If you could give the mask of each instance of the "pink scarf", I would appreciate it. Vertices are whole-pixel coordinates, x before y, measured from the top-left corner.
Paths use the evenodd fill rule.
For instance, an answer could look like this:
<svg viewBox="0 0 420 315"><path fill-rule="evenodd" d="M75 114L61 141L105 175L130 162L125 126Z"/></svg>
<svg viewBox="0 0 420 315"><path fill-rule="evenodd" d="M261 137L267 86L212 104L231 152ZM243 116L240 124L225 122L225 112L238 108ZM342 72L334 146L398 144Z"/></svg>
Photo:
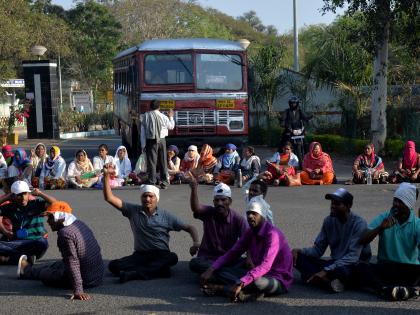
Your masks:
<svg viewBox="0 0 420 315"><path fill-rule="evenodd" d="M417 167L418 159L418 155L416 151L415 143L414 142L409 140L406 143L403 155L403 167L407 169L412 169Z"/></svg>
<svg viewBox="0 0 420 315"><path fill-rule="evenodd" d="M312 142L310 145L309 151L304 157L303 164L303 168L312 170L316 169L320 169L324 172L328 171L332 171L333 173L333 169L332 162L330 156L326 153L322 151L322 148L319 142ZM315 155L313 151L315 145L319 145L320 151L318 155Z"/></svg>

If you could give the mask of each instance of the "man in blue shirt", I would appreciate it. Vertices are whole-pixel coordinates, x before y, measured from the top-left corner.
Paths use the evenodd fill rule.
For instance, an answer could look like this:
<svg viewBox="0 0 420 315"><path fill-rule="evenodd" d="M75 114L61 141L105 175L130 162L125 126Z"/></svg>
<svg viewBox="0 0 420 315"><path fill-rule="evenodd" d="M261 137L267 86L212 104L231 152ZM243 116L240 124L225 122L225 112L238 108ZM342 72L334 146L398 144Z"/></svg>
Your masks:
<svg viewBox="0 0 420 315"><path fill-rule="evenodd" d="M360 264L358 267L358 275L362 286L373 290L386 299L395 301L400 300L406 300L412 297L419 296L420 274L419 249L420 241L420 219L415 216L414 211L416 199L416 187L408 183L402 183L395 192L392 207L389 211L383 213L375 217L360 240L360 244L369 244L379 235L378 252L378 264Z"/></svg>
<svg viewBox="0 0 420 315"><path fill-rule="evenodd" d="M325 195L325 198L331 201L330 215L325 218L320 232L315 240L313 247L292 250L295 268L300 271L302 280L310 284L320 286L337 293L343 291L345 286L353 285L353 278L355 266L361 261L369 261L371 255L371 251L369 245L365 246L359 244L359 239L368 226L365 220L351 211L353 200L353 196L343 188L339 188L333 193ZM327 260L321 258L328 247L330 247L331 253L331 259Z"/></svg>

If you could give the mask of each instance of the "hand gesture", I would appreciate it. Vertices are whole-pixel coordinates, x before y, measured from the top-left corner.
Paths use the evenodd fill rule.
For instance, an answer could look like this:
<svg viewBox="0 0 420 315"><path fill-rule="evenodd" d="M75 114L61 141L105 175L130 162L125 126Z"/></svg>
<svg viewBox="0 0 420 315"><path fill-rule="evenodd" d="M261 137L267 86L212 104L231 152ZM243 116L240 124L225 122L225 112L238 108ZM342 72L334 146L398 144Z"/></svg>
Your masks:
<svg viewBox="0 0 420 315"><path fill-rule="evenodd" d="M38 188L35 188L31 193L32 195L38 197L36 196L40 196L41 192Z"/></svg>
<svg viewBox="0 0 420 315"><path fill-rule="evenodd" d="M201 284L203 285L207 283L211 278L213 275L214 269L211 267L209 268L202 274L201 275Z"/></svg>
<svg viewBox="0 0 420 315"><path fill-rule="evenodd" d="M194 244L196 245L191 246L189 251L191 256L192 256L196 255L199 249L199 245Z"/></svg>
<svg viewBox="0 0 420 315"><path fill-rule="evenodd" d="M169 109L168 113L168 117L173 117L174 116L174 112L173 109Z"/></svg>
<svg viewBox="0 0 420 315"><path fill-rule="evenodd" d="M81 293L79 294L75 294L71 295L70 299L73 300L81 300L86 301L84 300L89 300L91 299L89 295L86 293Z"/></svg>
<svg viewBox="0 0 420 315"><path fill-rule="evenodd" d="M186 177L190 178L189 179L189 185L191 189L196 189L198 187L198 183L196 179L190 171L189 170L186 174Z"/></svg>
<svg viewBox="0 0 420 315"><path fill-rule="evenodd" d="M103 172L105 176L115 175L115 169L113 165L111 164L113 163L106 163L103 168Z"/></svg>
<svg viewBox="0 0 420 315"><path fill-rule="evenodd" d="M395 216L391 215L389 216L383 220L380 226L381 229L384 230L389 228L393 226L396 222Z"/></svg>

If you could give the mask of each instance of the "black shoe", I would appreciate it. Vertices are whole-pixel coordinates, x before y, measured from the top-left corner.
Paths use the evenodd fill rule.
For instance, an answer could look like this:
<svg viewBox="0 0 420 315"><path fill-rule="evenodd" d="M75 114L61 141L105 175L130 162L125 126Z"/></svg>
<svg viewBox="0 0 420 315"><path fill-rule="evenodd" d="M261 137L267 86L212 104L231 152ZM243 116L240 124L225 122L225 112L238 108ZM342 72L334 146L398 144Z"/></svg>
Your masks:
<svg viewBox="0 0 420 315"><path fill-rule="evenodd" d="M136 271L120 271L119 277L120 283L124 283L127 282L131 280L135 280L137 279L137 275Z"/></svg>

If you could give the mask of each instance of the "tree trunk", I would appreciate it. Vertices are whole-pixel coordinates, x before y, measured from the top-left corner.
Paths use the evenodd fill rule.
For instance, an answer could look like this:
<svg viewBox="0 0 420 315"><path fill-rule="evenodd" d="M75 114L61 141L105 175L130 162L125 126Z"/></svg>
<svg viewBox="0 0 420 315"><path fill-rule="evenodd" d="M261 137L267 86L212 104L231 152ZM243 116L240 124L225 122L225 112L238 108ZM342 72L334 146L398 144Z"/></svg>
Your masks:
<svg viewBox="0 0 420 315"><path fill-rule="evenodd" d="M383 32L383 39L378 45L376 51L374 63L373 80L371 115L371 125L372 141L377 151L378 152L384 148L387 132L386 110L387 104L387 82L388 60L389 23L388 21L385 26Z"/></svg>

